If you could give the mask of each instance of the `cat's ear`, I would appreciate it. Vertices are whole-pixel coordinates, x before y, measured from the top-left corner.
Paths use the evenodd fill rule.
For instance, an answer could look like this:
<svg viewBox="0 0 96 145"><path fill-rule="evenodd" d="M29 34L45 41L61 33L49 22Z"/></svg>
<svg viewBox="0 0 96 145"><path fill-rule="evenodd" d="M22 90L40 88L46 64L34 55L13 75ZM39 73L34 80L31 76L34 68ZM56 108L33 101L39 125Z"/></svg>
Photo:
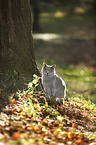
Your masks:
<svg viewBox="0 0 96 145"><path fill-rule="evenodd" d="M43 66L46 66L46 64L47 63L43 62Z"/></svg>
<svg viewBox="0 0 96 145"><path fill-rule="evenodd" d="M52 64L52 68L55 68L56 67L55 63L53 66Z"/></svg>

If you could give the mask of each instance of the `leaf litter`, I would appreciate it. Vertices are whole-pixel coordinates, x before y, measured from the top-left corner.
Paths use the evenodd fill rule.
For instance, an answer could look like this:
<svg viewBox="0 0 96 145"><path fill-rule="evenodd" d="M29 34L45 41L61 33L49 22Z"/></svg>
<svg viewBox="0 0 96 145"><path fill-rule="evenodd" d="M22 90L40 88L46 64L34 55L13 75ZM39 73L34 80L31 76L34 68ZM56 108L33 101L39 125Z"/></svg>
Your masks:
<svg viewBox="0 0 96 145"><path fill-rule="evenodd" d="M95 145L96 143L96 109L94 104L93 108L87 105L82 101L81 100L77 101L77 99L69 99L65 101L64 100L64 104L59 100L48 100L45 96L45 95L40 92L36 92L36 88L37 84L38 81L34 80L33 82L28 85L28 89L17 92L11 99L10 103L0 114L0 145L18 145L16 144L23 145L30 145L34 144L39 145L43 144L56 145L88 145ZM35 79L37 79L36 77L35 75Z"/></svg>

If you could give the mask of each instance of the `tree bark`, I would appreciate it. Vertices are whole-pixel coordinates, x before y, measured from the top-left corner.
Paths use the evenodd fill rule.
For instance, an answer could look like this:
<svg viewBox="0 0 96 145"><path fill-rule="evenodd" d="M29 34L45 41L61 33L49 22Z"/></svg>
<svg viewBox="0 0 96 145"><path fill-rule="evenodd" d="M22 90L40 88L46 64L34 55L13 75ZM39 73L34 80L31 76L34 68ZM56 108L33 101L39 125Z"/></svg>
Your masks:
<svg viewBox="0 0 96 145"><path fill-rule="evenodd" d="M18 85L21 78L26 78L32 80L33 73L34 74L40 75L40 74L37 67L34 54L33 42L31 28L31 16L30 5L27 0L0 0L0 60L1 78L1 82L0 84L3 84L8 88L8 86L10 83L13 88L11 88L9 87L10 92L14 88L17 87L17 82L18 80ZM3 85L0 86L0 88L1 94L5 93L4 90ZM1 101L3 99L1 98L0 98ZM18 77L15 76L18 75ZM14 79L16 78L17 80ZM7 79L7 83L6 81Z"/></svg>
<svg viewBox="0 0 96 145"><path fill-rule="evenodd" d="M4 62L8 59L8 55L9 43L9 14L8 16L9 12L8 1L2 0L0 2L0 62L4 61Z"/></svg>
<svg viewBox="0 0 96 145"><path fill-rule="evenodd" d="M0 0L0 50L1 60L4 62L2 63L8 65L9 67L8 63L14 69L18 69L18 71L23 73L27 72L32 75L35 73L36 74L38 74L39 73L36 65L33 46L33 41L31 31L31 16L30 7L27 1L27 0L5 0ZM5 59L7 59L7 64L6 64Z"/></svg>

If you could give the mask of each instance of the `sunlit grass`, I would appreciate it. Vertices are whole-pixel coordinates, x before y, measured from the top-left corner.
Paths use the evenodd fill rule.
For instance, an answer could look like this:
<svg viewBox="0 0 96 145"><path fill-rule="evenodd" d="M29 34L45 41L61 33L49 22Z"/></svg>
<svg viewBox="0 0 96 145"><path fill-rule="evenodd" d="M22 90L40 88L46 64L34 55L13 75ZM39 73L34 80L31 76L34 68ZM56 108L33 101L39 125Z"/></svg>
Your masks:
<svg viewBox="0 0 96 145"><path fill-rule="evenodd" d="M56 14L55 12L53 16L57 18L65 17L66 15L66 13L65 12L57 11L56 10Z"/></svg>
<svg viewBox="0 0 96 145"><path fill-rule="evenodd" d="M91 69L83 65L71 65L65 66L62 64L60 65L56 64L55 62L49 59L39 59L37 60L37 64L41 70L43 62L44 61L50 65L54 64L54 62L56 65L56 71L58 75L62 77L65 81L67 85L67 98L70 97L74 96L83 95L83 96L86 100L90 100L94 103L96 103L96 72L95 74L94 69Z"/></svg>
<svg viewBox="0 0 96 145"><path fill-rule="evenodd" d="M80 14L82 14L86 12L86 10L80 7L76 7L75 9L75 13Z"/></svg>
<svg viewBox="0 0 96 145"><path fill-rule="evenodd" d="M57 18L63 18L68 15L67 11L66 11L56 10L58 11L53 12L55 11L51 12L50 11L48 12L43 12L42 11L41 16L46 17L51 17L49 16ZM86 12L85 9L78 7L76 7L74 11L75 14L84 14Z"/></svg>
<svg viewBox="0 0 96 145"><path fill-rule="evenodd" d="M39 34L34 34L33 37L34 39L39 40L39 39L49 41L55 39L59 39L60 37L60 35L59 34L51 33L52 34L48 33L42 34L43 33Z"/></svg>
<svg viewBox="0 0 96 145"><path fill-rule="evenodd" d="M77 39L90 40L90 37L88 36L82 36L82 39L81 36L77 35L79 34L69 34L65 35L67 34L63 35L65 34L51 33L34 33L33 35L33 39L36 40L50 41L54 42L56 40L60 40L60 42L63 41L61 42L65 41L63 39L69 40L72 39Z"/></svg>

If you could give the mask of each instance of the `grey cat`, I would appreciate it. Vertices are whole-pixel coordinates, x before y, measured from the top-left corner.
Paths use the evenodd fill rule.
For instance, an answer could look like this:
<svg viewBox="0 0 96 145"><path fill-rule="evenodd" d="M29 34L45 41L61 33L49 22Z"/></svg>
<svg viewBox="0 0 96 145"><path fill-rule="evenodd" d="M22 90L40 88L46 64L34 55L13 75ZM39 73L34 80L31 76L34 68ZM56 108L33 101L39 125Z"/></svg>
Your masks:
<svg viewBox="0 0 96 145"><path fill-rule="evenodd" d="M41 70L42 74L42 83L46 94L48 98L52 98L50 97L57 98L62 98L64 99L66 95L66 85L63 79L56 74L55 69L56 65L48 66L50 65L48 65L44 62L43 61L43 66Z"/></svg>

